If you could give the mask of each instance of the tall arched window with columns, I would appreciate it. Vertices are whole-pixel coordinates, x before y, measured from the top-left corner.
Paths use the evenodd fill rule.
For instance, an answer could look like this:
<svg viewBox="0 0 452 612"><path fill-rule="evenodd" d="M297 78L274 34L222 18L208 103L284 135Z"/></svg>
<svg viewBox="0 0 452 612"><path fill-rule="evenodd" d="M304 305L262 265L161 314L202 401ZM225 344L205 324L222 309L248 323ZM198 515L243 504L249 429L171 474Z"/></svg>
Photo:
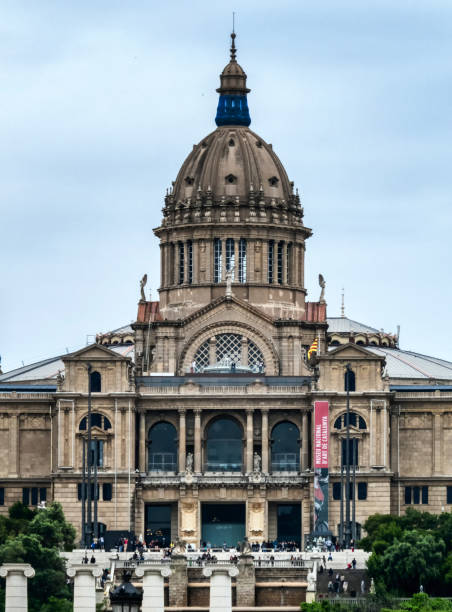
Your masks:
<svg viewBox="0 0 452 612"><path fill-rule="evenodd" d="M228 417L216 419L207 426L206 437L206 458L205 471L218 471L222 472L229 471L235 472L242 471L243 453L243 431L241 426L235 419Z"/></svg>

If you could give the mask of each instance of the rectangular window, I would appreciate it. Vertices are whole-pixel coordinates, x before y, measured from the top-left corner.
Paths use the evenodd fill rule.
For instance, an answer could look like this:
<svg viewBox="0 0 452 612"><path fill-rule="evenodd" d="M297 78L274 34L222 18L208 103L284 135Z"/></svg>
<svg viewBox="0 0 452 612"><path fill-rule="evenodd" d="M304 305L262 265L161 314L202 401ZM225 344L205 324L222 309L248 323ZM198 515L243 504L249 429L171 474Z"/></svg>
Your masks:
<svg viewBox="0 0 452 612"><path fill-rule="evenodd" d="M405 489L405 504L408 505L412 503L412 489L410 486L406 486Z"/></svg>
<svg viewBox="0 0 452 612"><path fill-rule="evenodd" d="M287 284L291 284L292 282L292 276L291 272L292 268L291 264L292 254L292 245L290 242L287 246L286 259L286 274Z"/></svg>
<svg viewBox="0 0 452 612"><path fill-rule="evenodd" d="M214 241L214 283L218 283L222 281L222 243L220 239L216 238Z"/></svg>
<svg viewBox="0 0 452 612"><path fill-rule="evenodd" d="M39 501L42 502L46 502L47 500L47 489L44 487L43 487L39 489Z"/></svg>
<svg viewBox="0 0 452 612"><path fill-rule="evenodd" d="M78 483L77 488L78 500L81 501L82 499L82 489L83 483ZM94 500L94 484L92 481L90 486L91 496L91 500ZM97 493L97 499L99 499L99 486L98 484L96 489ZM85 485L85 491L86 489L85 499L87 499L87 493L88 491L86 483Z"/></svg>
<svg viewBox="0 0 452 612"><path fill-rule="evenodd" d="M333 483L333 500L340 500L341 498L341 483L339 482L335 483Z"/></svg>
<svg viewBox="0 0 452 612"><path fill-rule="evenodd" d="M24 505L28 506L30 502L30 488L26 487L24 487L23 490L23 496L22 501L23 505Z"/></svg>
<svg viewBox="0 0 452 612"><path fill-rule="evenodd" d="M180 242L178 244L178 249L179 253L178 258L178 284L183 284L184 282L184 272L185 260L184 243Z"/></svg>
<svg viewBox="0 0 452 612"><path fill-rule="evenodd" d="M282 241L278 243L277 248L277 276L278 284L283 284L283 245L284 243Z"/></svg>
<svg viewBox="0 0 452 612"><path fill-rule="evenodd" d="M193 281L193 245L191 240L187 242L187 246L188 268L188 282L190 285Z"/></svg>
<svg viewBox="0 0 452 612"><path fill-rule="evenodd" d="M422 504L427 504L429 503L428 498L428 486L422 486L421 488L422 500Z"/></svg>
<svg viewBox="0 0 452 612"><path fill-rule="evenodd" d="M365 482L359 482L357 487L358 489L358 500L366 500L367 498L367 483Z"/></svg>
<svg viewBox="0 0 452 612"><path fill-rule="evenodd" d="M241 238L239 242L239 279L238 279L240 283L246 283L247 273L247 246L246 239Z"/></svg>
<svg viewBox="0 0 452 612"><path fill-rule="evenodd" d="M5 491L4 487L0 487L0 506L4 505L5 495Z"/></svg>
<svg viewBox="0 0 452 612"><path fill-rule="evenodd" d="M226 241L226 271L232 270L232 280L235 280L235 248L234 239L228 238Z"/></svg>
<svg viewBox="0 0 452 612"><path fill-rule="evenodd" d="M112 499L112 484L110 483L103 483L102 487L103 493L103 501L111 501Z"/></svg>
<svg viewBox="0 0 452 612"><path fill-rule="evenodd" d="M103 467L103 448L104 442L101 440L91 440L91 465L95 465L97 458L97 467Z"/></svg>
<svg viewBox="0 0 452 612"><path fill-rule="evenodd" d="M38 503L38 488L36 487L32 487L31 490L31 505L36 506Z"/></svg>
<svg viewBox="0 0 452 612"><path fill-rule="evenodd" d="M447 504L452 504L452 486L447 486Z"/></svg>
<svg viewBox="0 0 452 612"><path fill-rule="evenodd" d="M344 467L349 463L350 466L358 466L358 440L354 438L350 438L349 443L348 462L347 460L347 440L345 439L342 440L342 463Z"/></svg>
<svg viewBox="0 0 452 612"><path fill-rule="evenodd" d="M78 496L78 500L81 501L82 499L82 483L78 483L77 488Z"/></svg>
<svg viewBox="0 0 452 612"><path fill-rule="evenodd" d="M413 489L412 490L413 504L419 504L420 502L420 488L419 486L415 486L411 488Z"/></svg>
<svg viewBox="0 0 452 612"><path fill-rule="evenodd" d="M274 279L274 241L270 240L268 244L268 283L273 283Z"/></svg>

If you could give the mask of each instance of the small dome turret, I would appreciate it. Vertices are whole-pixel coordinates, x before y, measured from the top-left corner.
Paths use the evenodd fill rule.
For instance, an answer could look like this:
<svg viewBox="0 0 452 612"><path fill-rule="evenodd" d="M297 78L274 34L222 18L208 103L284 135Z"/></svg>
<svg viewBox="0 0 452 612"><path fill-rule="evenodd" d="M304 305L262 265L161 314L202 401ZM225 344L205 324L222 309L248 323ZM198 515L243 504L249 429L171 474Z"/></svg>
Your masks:
<svg viewBox="0 0 452 612"><path fill-rule="evenodd" d="M251 92L246 86L246 82L247 76L242 67L237 63L235 41L236 35L233 31L231 38L230 61L226 66L220 76L221 86L216 90L220 95L215 122L219 126L231 125L240 126L249 126L251 122L247 101L247 93Z"/></svg>

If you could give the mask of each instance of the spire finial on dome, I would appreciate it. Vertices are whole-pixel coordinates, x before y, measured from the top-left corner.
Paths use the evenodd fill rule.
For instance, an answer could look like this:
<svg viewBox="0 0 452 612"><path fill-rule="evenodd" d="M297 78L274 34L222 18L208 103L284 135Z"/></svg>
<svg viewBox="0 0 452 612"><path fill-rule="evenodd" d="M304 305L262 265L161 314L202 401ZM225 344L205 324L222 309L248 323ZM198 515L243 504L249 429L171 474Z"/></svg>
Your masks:
<svg viewBox="0 0 452 612"><path fill-rule="evenodd" d="M215 122L219 126L230 125L245 126L249 126L251 122L247 101L247 93L251 92L246 86L247 75L242 68L237 62L235 41L236 35L233 22L233 30L231 34L230 61L223 70L220 76L221 86L216 90L220 95Z"/></svg>

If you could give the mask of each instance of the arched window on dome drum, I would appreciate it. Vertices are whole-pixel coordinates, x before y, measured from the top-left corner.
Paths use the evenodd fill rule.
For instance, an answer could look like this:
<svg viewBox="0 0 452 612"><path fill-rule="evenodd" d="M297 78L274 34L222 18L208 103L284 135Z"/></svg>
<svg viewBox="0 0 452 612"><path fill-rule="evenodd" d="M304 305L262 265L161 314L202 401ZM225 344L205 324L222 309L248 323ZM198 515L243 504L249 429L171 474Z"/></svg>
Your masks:
<svg viewBox="0 0 452 612"><path fill-rule="evenodd" d="M222 243L220 239L216 238L214 240L214 283L218 283L222 281Z"/></svg>
<svg viewBox="0 0 452 612"><path fill-rule="evenodd" d="M277 246L277 280L278 284L283 284L283 246L284 242L280 241Z"/></svg>
<svg viewBox="0 0 452 612"><path fill-rule="evenodd" d="M213 421L208 427L206 438L206 458L205 471L224 472L229 471L234 472L238 472L242 471L243 439L243 432L241 427L238 422L231 418L221 418Z"/></svg>
<svg viewBox="0 0 452 612"><path fill-rule="evenodd" d="M232 280L235 280L235 248L234 239L228 238L226 241L226 271L232 270Z"/></svg>
<svg viewBox="0 0 452 612"><path fill-rule="evenodd" d="M160 422L149 429L149 434L148 471L177 471L177 455L178 451L177 442L177 433L175 428L171 423L165 422Z"/></svg>
<svg viewBox="0 0 452 612"><path fill-rule="evenodd" d="M273 283L274 281L274 242L275 241L271 240L268 243L268 283Z"/></svg>
<svg viewBox="0 0 452 612"><path fill-rule="evenodd" d="M191 240L190 240L188 241L187 242L187 252L188 276L187 280L190 285L193 281L193 245Z"/></svg>
<svg viewBox="0 0 452 612"><path fill-rule="evenodd" d="M247 246L246 239L241 238L239 244L239 268L238 281L241 283L246 283L247 277Z"/></svg>
<svg viewBox="0 0 452 612"><path fill-rule="evenodd" d="M91 392L101 392L101 375L98 371L94 371L90 373L90 388Z"/></svg>
<svg viewBox="0 0 452 612"><path fill-rule="evenodd" d="M184 243L179 241L178 246L178 284L180 285L184 283L184 276L185 260Z"/></svg>
<svg viewBox="0 0 452 612"><path fill-rule="evenodd" d="M273 428L271 438L271 461L272 471L298 471L300 454L299 448L300 444L300 433L297 426L290 422L285 421L278 424Z"/></svg>
<svg viewBox="0 0 452 612"><path fill-rule="evenodd" d="M218 334L213 339L214 345L215 363L218 363L227 359L228 363L234 363L236 366L243 365L247 366L257 373L265 371L265 364L262 352L256 344L251 340L245 340L241 334ZM206 339L197 350L194 357L193 370L197 373L202 373L204 369L210 365L215 365L211 360L210 347L211 341Z"/></svg>

